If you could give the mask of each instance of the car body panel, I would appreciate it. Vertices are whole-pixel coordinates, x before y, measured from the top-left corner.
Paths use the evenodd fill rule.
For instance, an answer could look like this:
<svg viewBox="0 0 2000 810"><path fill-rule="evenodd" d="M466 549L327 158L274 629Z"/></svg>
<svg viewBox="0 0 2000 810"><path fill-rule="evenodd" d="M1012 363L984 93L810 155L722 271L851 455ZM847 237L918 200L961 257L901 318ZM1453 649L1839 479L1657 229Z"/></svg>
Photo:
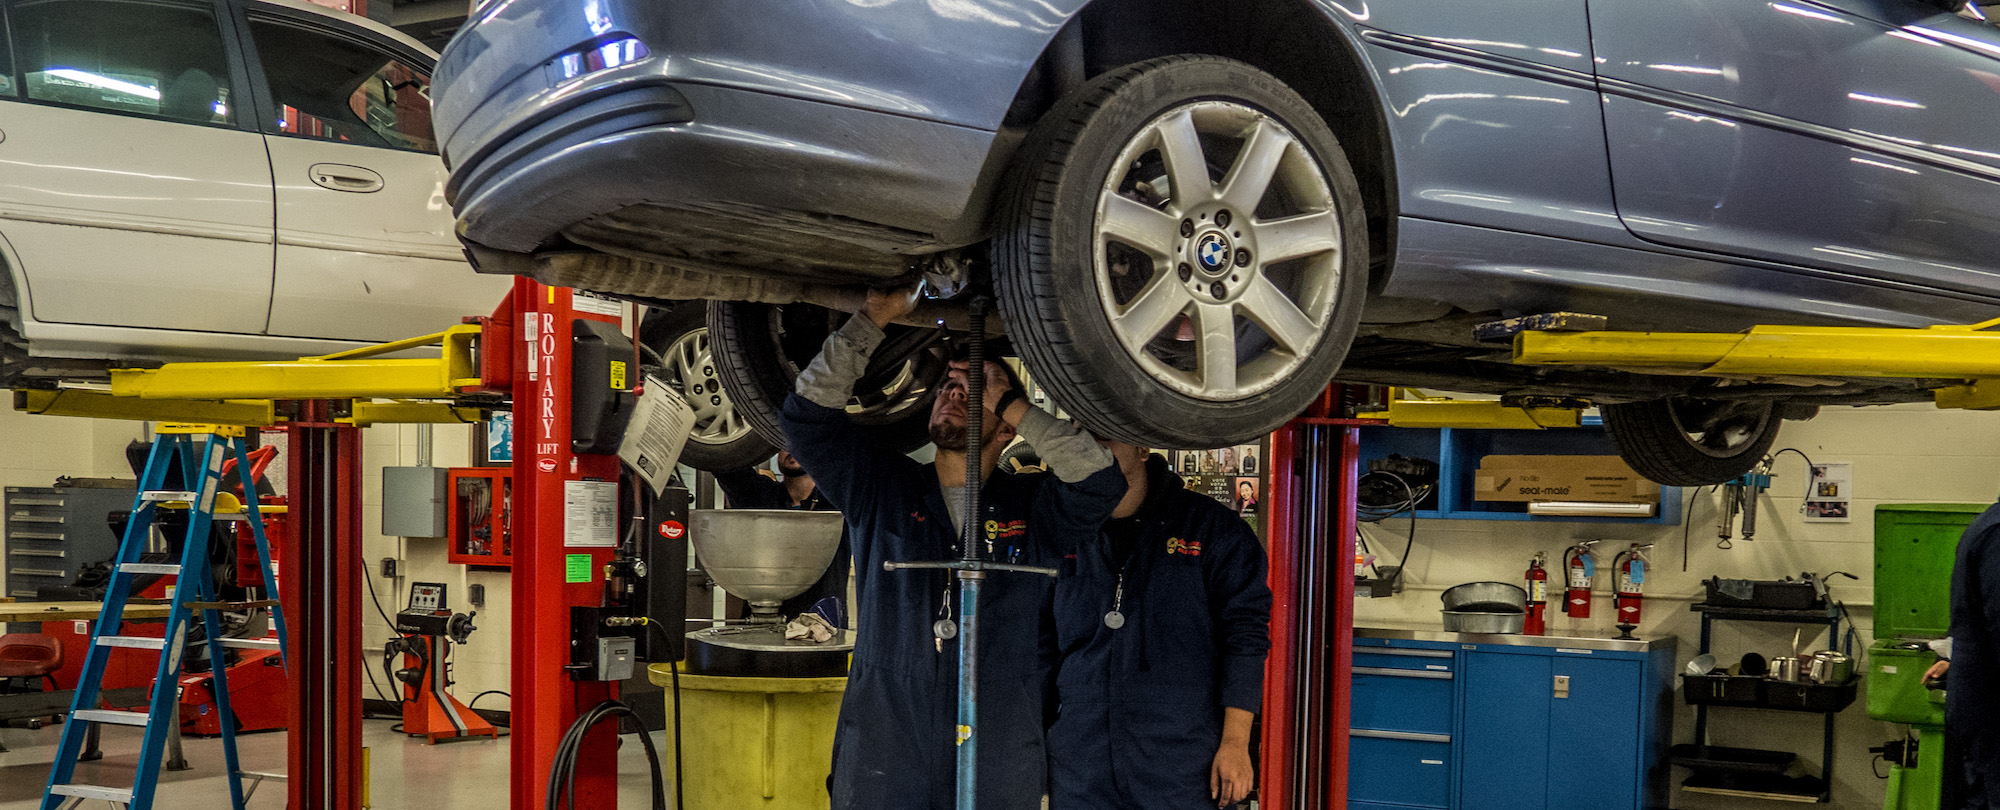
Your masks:
<svg viewBox="0 0 2000 810"><path fill-rule="evenodd" d="M436 155L283 136L266 136L275 180L277 207L277 260L269 331L276 335L389 341L454 324L465 315L482 314L507 293L512 280L473 272L461 254L443 198L444 168ZM368 169L383 179L380 190L365 192L338 191L313 182L314 171L323 164Z"/></svg>
<svg viewBox="0 0 2000 810"><path fill-rule="evenodd" d="M1911 0L1846 0L1838 4L1791 0L1763 3L1711 2L1707 0L1591 0L1591 20L1607 86L1604 107L1620 213L1633 233L1666 244L1837 270L1860 277L1988 294L2000 288L2000 131L1991 122L2000 93L2000 30Z"/></svg>
<svg viewBox="0 0 2000 810"><path fill-rule="evenodd" d="M1427 41L1370 39L1366 54L1377 70L1395 152L1402 215L1539 232L1576 239L1600 239L1624 235L1615 213L1597 95L1584 74L1571 84L1461 61L1466 57Z"/></svg>
<svg viewBox="0 0 2000 810"><path fill-rule="evenodd" d="M840 211L847 218L902 232L872 234L887 250L912 251L928 242L933 234L962 220L996 136L992 132L736 89L698 85L662 86L631 82L618 93L671 94L684 100L699 120L660 124L656 116L673 114L664 104L597 124L609 132L583 130L550 143L503 161L491 160L457 169L465 178L456 200L462 237L502 250L529 251L542 244L560 223L574 224L633 205L679 206L721 200L764 211ZM856 186L838 179L866 170L871 194L857 194ZM588 192L578 190L579 177L590 177ZM602 102L616 106L622 96L610 95Z"/></svg>
<svg viewBox="0 0 2000 810"><path fill-rule="evenodd" d="M1400 298L1456 302L1469 311L1531 312L1572 311L1613 315L1615 329L1728 332L1774 321L1774 313L1783 313L1783 323L1809 325L1925 326L1943 323L1971 323L1993 316L1991 299L1940 296L1925 289L1840 278L1833 273L1805 274L1780 266L1729 261L1694 251L1665 253L1636 239L1619 246L1458 224L1406 218L1399 226L1398 267L1384 294Z"/></svg>
<svg viewBox="0 0 2000 810"><path fill-rule="evenodd" d="M1586 13L1586 0L1539 0L1535 2L1496 2L1473 0L1351 0L1325 4L1339 8L1343 17L1371 31L1392 32L1438 45L1452 46L1504 58L1544 65L1588 76L1592 71L1590 26Z"/></svg>
<svg viewBox="0 0 2000 810"><path fill-rule="evenodd" d="M443 328L493 308L512 280L476 274L463 259L441 191L445 172L437 155L271 136L254 131L275 115L242 20L246 12L280 17L371 43L428 67L436 54L388 26L298 0L214 0L236 74L237 127L205 126L4 99L0 138L0 238L13 282L0 304L20 306L14 320L34 357L170 360L286 358L325 353ZM310 183L308 168L324 161L365 167L384 177L384 190L369 195L335 192ZM273 187L273 161L286 176Z"/></svg>
<svg viewBox="0 0 2000 810"><path fill-rule="evenodd" d="M268 307L272 261L272 199L270 170L260 135L241 130L9 100L0 143L0 230L14 246L33 318L47 322L244 333L263 332Z"/></svg>
<svg viewBox="0 0 2000 810"><path fill-rule="evenodd" d="M803 4L790 0L590 0L586 2L496 2L469 22L441 55L437 81L453 88L437 105L442 129L454 129L480 105L558 55L621 35L637 36L662 63L659 74L674 81L720 86L806 99L975 128L997 129L1008 104L1035 59L1085 0L854 0ZM452 143L447 153L462 155L459 143Z"/></svg>

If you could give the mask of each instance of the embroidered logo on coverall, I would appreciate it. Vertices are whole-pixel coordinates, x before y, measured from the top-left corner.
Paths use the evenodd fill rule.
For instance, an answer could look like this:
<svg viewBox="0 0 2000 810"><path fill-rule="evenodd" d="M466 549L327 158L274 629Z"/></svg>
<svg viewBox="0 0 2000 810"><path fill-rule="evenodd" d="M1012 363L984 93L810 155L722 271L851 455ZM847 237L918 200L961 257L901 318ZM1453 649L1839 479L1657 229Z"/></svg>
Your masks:
<svg viewBox="0 0 2000 810"><path fill-rule="evenodd" d="M1167 553L1172 554L1183 554L1191 556L1200 556L1202 545L1199 541L1189 541L1174 537L1170 537L1167 542Z"/></svg>

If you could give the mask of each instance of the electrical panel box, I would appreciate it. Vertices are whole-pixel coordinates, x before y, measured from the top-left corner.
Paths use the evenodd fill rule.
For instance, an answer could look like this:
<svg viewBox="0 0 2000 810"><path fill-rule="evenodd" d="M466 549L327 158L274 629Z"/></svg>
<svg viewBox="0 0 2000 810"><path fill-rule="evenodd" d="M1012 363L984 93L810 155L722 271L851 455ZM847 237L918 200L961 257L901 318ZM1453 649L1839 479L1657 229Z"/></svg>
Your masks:
<svg viewBox="0 0 2000 810"><path fill-rule="evenodd" d="M382 479L382 534L391 537L444 537L446 533L446 505L447 469L434 467L385 467Z"/></svg>

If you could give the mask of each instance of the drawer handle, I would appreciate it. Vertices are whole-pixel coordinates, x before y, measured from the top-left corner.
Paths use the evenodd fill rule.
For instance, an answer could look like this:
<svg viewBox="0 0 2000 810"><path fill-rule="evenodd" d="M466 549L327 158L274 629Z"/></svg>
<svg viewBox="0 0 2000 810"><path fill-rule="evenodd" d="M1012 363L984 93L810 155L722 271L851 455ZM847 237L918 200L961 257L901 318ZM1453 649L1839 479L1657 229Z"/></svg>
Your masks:
<svg viewBox="0 0 2000 810"><path fill-rule="evenodd" d="M1392 677L1444 680L1452 680L1454 676L1449 672L1372 667L1352 667L1352 673L1358 675L1370 675Z"/></svg>
<svg viewBox="0 0 2000 810"><path fill-rule="evenodd" d="M65 578L68 572L61 570L18 568L10 568L9 573L14 575L37 576L42 577Z"/></svg>
<svg viewBox="0 0 2000 810"><path fill-rule="evenodd" d="M66 522L64 517L60 516L45 516L16 513L9 518L14 522L31 523L48 523L61 524Z"/></svg>
<svg viewBox="0 0 2000 810"><path fill-rule="evenodd" d="M36 549L16 549L8 551L12 555L28 557L59 558L66 558L66 551L62 550Z"/></svg>
<svg viewBox="0 0 2000 810"><path fill-rule="evenodd" d="M1356 647L1354 650L1355 654L1363 654L1435 658L1452 658L1454 653L1447 650L1423 650L1380 647Z"/></svg>
<svg viewBox="0 0 2000 810"><path fill-rule="evenodd" d="M1436 743L1451 743L1451 736L1446 734L1373 730L1367 729L1350 729L1350 737L1358 737L1407 741L1429 742Z"/></svg>
<svg viewBox="0 0 2000 810"><path fill-rule="evenodd" d="M9 500L9 504L13 506L51 506L60 507L65 505L65 500L58 498L14 498Z"/></svg>
<svg viewBox="0 0 2000 810"><path fill-rule="evenodd" d="M59 541L65 539L65 534L60 532L44 532L22 531L9 532L9 536L14 539L53 540Z"/></svg>
<svg viewBox="0 0 2000 810"><path fill-rule="evenodd" d="M20 597L24 597L33 598L38 596L38 592L34 590L16 589L9 592L9 596Z"/></svg>

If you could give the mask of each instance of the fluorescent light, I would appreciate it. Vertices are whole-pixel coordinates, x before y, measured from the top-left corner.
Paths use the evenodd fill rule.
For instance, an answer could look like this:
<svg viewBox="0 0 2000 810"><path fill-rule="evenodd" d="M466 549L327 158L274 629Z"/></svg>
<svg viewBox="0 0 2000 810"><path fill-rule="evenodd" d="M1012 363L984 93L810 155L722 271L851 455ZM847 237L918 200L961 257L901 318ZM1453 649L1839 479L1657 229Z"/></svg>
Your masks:
<svg viewBox="0 0 2000 810"><path fill-rule="evenodd" d="M156 88L111 78L80 70L67 68L57 68L45 71L45 75L55 76L88 85L156 100L161 99L161 92Z"/></svg>

